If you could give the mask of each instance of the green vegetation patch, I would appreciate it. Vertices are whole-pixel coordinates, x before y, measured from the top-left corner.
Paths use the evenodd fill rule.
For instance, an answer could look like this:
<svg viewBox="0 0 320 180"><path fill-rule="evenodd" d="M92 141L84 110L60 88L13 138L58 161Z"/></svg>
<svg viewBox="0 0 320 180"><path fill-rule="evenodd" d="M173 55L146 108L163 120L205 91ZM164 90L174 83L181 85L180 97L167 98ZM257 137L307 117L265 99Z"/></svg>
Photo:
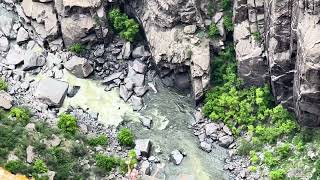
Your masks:
<svg viewBox="0 0 320 180"><path fill-rule="evenodd" d="M6 91L8 87L6 82L2 79L0 77L0 90L2 90Z"/></svg>
<svg viewBox="0 0 320 180"><path fill-rule="evenodd" d="M213 23L209 26L208 35L209 37L213 39L218 38L220 35L219 30L216 24L214 23Z"/></svg>
<svg viewBox="0 0 320 180"><path fill-rule="evenodd" d="M115 31L119 33L121 37L122 38L128 41L132 42L136 39L139 32L139 24L133 19L131 19L126 15L122 13L121 13L120 9L114 8L116 9L112 9L108 14L108 17Z"/></svg>
<svg viewBox="0 0 320 180"><path fill-rule="evenodd" d="M75 118L74 116L70 114L66 114L64 113L60 115L58 123L58 127L62 130L67 134L69 134L74 135L77 131L78 129L76 116Z"/></svg>
<svg viewBox="0 0 320 180"><path fill-rule="evenodd" d="M85 52L86 48L83 44L77 43L73 44L68 48L68 50L77 54L81 54Z"/></svg>
<svg viewBox="0 0 320 180"><path fill-rule="evenodd" d="M119 132L118 131L117 138L120 144L125 146L132 147L134 146L134 135L130 129L126 128L122 128Z"/></svg>
<svg viewBox="0 0 320 180"><path fill-rule="evenodd" d="M108 142L108 137L105 135L100 135L100 136L93 138L92 138L88 140L88 144L92 146L96 146L100 145L103 146L107 144Z"/></svg>

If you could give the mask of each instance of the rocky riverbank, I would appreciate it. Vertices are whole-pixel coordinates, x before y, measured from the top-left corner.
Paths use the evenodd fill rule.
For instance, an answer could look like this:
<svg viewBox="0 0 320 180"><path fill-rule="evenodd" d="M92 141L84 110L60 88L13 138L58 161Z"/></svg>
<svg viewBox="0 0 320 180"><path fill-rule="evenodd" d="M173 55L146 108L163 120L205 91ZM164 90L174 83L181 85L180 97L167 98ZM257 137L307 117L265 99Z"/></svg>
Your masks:
<svg viewBox="0 0 320 180"><path fill-rule="evenodd" d="M29 109L32 115L32 121L24 128L31 129L41 123L48 123L48 130L56 128L61 114L66 113L76 117L80 134L92 137L103 135L108 136L108 145L88 149L88 156L79 161L81 167L89 171L95 169L96 165L92 159L96 153L126 158L129 150L118 143L117 135L120 127L126 126L126 119L139 124L134 126L136 137L135 148L139 156L139 162L136 167L139 171L139 176L146 178L179 178L212 179L213 177L229 179L228 174L223 169L223 157L211 157L212 153L201 151L189 128L194 120L192 113L194 105L190 93L188 100L181 98L179 94L173 94L162 85L177 86L181 89L189 89L189 76L185 67L181 66L181 71L172 73L172 68L162 69L158 75L147 43L143 41L136 43L127 42L111 34L112 40L107 42L97 41L89 35L95 24L89 16L82 15L78 17L71 11L66 11L69 6L79 7L75 4L64 4L64 12L58 11L57 7L53 8L59 13L58 19L54 14L51 2L42 2L24 1L20 4L12 2L1 3L0 13L1 17L1 55L0 74L8 86L7 92L1 91L1 102L0 106L8 110L13 107L23 107ZM67 148L64 144L69 141L61 133L52 134L53 139L45 142L53 144L53 148ZM114 179L129 178L129 174L120 174L117 170L106 176L102 176L92 171L88 177L102 179ZM81 53L71 52L64 48L63 44L69 46L81 39L80 43L88 43ZM172 132L186 139L178 144L178 138L172 139L177 142L176 147L162 141ZM170 100L178 97L175 103L166 105L179 106L176 110L169 107L159 107L161 100L153 101L158 96ZM30 144L26 150L26 157L35 156L41 157L33 149L36 144ZM55 169L50 169L49 179L54 179L61 176L60 172L54 173ZM187 26L182 34L195 34L194 26ZM207 171L205 167L211 163L216 164L218 171ZM226 156L225 150L218 148L216 153ZM201 54L203 48L199 48L199 53L193 49L193 53ZM85 143L82 139L75 139L79 144ZM31 165L35 162L33 158L26 163ZM208 65L202 65L205 70L208 74ZM22 159L16 157L7 160L9 161ZM101 16L101 9L98 14L102 20L106 15ZM202 90L196 97L204 95ZM199 168L196 172L192 173L193 168ZM169 117L171 113L179 118ZM189 122L184 121L181 117L186 117ZM153 131L157 131L157 136L152 135ZM195 70L196 75L203 70ZM138 129L146 128L144 133ZM154 119L146 116L152 114ZM188 106L188 110L180 110ZM197 164L193 164L193 160L197 160ZM153 115L154 110L160 111ZM108 33L105 28L102 33ZM146 99L149 104L143 103ZM80 22L74 25L74 21ZM60 36L61 32L63 41Z"/></svg>

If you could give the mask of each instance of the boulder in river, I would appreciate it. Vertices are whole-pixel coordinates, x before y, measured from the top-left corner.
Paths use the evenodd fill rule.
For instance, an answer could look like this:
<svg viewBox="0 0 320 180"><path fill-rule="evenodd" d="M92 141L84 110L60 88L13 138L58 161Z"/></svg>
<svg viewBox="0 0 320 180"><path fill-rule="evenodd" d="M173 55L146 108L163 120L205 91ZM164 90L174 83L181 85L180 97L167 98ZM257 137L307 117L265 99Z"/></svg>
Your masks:
<svg viewBox="0 0 320 180"><path fill-rule="evenodd" d="M174 163L176 165L182 164L181 163L183 159L184 158L182 153L178 150L175 150L171 152L170 157L170 161Z"/></svg>
<svg viewBox="0 0 320 180"><path fill-rule="evenodd" d="M149 157L149 153L151 148L151 143L150 139L139 139L135 140L135 149L139 154L140 152L141 156L145 157Z"/></svg>
<svg viewBox="0 0 320 180"><path fill-rule="evenodd" d="M67 94L68 86L69 86L68 83L50 78L47 78L40 81L35 93L35 97L43 101L50 106L54 106L59 107L61 106Z"/></svg>

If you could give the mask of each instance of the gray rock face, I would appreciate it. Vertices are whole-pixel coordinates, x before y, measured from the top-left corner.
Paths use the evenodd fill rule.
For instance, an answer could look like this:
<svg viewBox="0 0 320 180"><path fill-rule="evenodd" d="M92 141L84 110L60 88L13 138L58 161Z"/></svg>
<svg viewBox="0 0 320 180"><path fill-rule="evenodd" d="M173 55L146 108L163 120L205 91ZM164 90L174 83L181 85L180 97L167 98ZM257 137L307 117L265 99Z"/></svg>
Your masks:
<svg viewBox="0 0 320 180"><path fill-rule="evenodd" d="M0 51L3 51L4 52L8 50L9 48L9 42L7 38L3 36L4 37L0 37Z"/></svg>
<svg viewBox="0 0 320 180"><path fill-rule="evenodd" d="M141 154L141 156L145 157L149 157L150 147L151 149L151 143L150 139L139 139L135 140L135 150L140 153L137 154Z"/></svg>
<svg viewBox="0 0 320 180"><path fill-rule="evenodd" d="M7 110L11 108L12 107L13 97L8 93L2 90L0 92L0 107L5 109Z"/></svg>
<svg viewBox="0 0 320 180"><path fill-rule="evenodd" d="M272 92L278 103L295 112L299 120L303 125L312 126L320 126L320 83L319 41L320 37L318 32L320 27L316 22L319 15L320 9L319 2L316 0L307 1L271 0L266 3L261 0L253 2L249 1L235 0L235 26L234 37L236 48L239 76L245 80L246 85L262 85L270 76L271 82ZM256 32L260 32L261 36L261 41L257 43L252 34Z"/></svg>
<svg viewBox="0 0 320 180"><path fill-rule="evenodd" d="M35 97L43 101L50 106L54 106L59 107L61 106L67 94L68 86L69 86L68 83L50 78L47 78L40 81L35 93Z"/></svg>
<svg viewBox="0 0 320 180"><path fill-rule="evenodd" d="M64 67L77 77L80 78L85 78L89 76L93 71L93 68L89 63L87 59L78 57L76 56L72 56L65 64L64 62Z"/></svg>
<svg viewBox="0 0 320 180"><path fill-rule="evenodd" d="M200 8L201 10L200 3L191 2L186 0L178 1L150 0L135 4L132 0L132 5L136 11L145 31L151 53L158 67L164 67L173 70L179 69L181 67L187 67L184 72L190 72L193 94L195 99L198 100L204 95L204 91L208 88L210 77L210 60L209 41L205 39L199 39L194 33L197 27L193 25L185 27L177 24L181 24L185 23L190 24L203 24L204 22L201 15ZM136 49L132 56L139 57L143 53L137 52L143 49Z"/></svg>
<svg viewBox="0 0 320 180"><path fill-rule="evenodd" d="M58 32L58 20L56 15L54 11L54 5L51 3L45 3L35 2L31 0L23 0L21 4L23 10L26 16L36 20L31 23L34 28L35 28L37 33L41 35L42 38L52 37L57 36Z"/></svg>

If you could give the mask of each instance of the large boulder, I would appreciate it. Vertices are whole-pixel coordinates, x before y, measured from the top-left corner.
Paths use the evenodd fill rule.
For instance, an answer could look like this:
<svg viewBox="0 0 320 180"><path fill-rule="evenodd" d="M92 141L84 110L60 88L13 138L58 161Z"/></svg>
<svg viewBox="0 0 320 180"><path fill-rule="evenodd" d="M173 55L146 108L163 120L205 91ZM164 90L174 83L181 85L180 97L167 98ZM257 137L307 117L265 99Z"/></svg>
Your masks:
<svg viewBox="0 0 320 180"><path fill-rule="evenodd" d="M5 64L10 65L17 65L23 62L24 58L24 53L25 51L23 49L16 45L16 46L11 47L8 53L4 62Z"/></svg>
<svg viewBox="0 0 320 180"><path fill-rule="evenodd" d="M8 93L2 90L0 92L0 107L5 109L7 110L11 108L12 107L13 97Z"/></svg>
<svg viewBox="0 0 320 180"><path fill-rule="evenodd" d="M69 46L76 42L84 42L88 41L86 38L90 31L91 30L95 27L96 22L93 18L92 16L88 15L80 14L82 15L76 14L75 14L70 17L65 17L61 19L61 31L63 36L64 42L66 46Z"/></svg>
<svg viewBox="0 0 320 180"><path fill-rule="evenodd" d="M151 143L150 139L138 139L136 140L135 141L135 149L138 153L139 154L144 157L149 157L149 153L151 148Z"/></svg>
<svg viewBox="0 0 320 180"><path fill-rule="evenodd" d="M23 10L26 16L31 18L36 21L32 21L32 23L31 23L34 27L37 33L41 35L42 38L53 37L58 35L58 21L57 16L54 9L54 4L52 3L43 3L37 2L30 0L23 0L21 4Z"/></svg>
<svg viewBox="0 0 320 180"><path fill-rule="evenodd" d="M64 62L64 67L77 77L79 78L83 78L87 77L93 72L93 68L90 63L89 63L87 59L78 57L76 56L72 56L65 64Z"/></svg>
<svg viewBox="0 0 320 180"><path fill-rule="evenodd" d="M24 61L23 70L28 70L33 69L37 67L40 67L45 65L46 61L45 57L40 53L34 51L30 49L29 49L25 51L24 57Z"/></svg>
<svg viewBox="0 0 320 180"><path fill-rule="evenodd" d="M69 86L68 83L50 78L46 78L41 80L40 81L34 95L35 95L35 97L41 100L50 106L60 107L62 104L67 94L68 86Z"/></svg>

